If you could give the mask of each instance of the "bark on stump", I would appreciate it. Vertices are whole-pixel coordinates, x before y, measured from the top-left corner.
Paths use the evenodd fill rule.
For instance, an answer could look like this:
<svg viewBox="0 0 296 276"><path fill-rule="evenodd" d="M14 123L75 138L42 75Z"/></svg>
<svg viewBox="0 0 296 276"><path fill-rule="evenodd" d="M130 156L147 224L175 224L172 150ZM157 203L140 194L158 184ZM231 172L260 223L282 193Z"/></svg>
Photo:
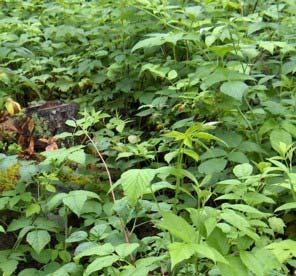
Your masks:
<svg viewBox="0 0 296 276"><path fill-rule="evenodd" d="M63 103L59 101L52 101L41 105L30 107L26 109L26 114L31 118L35 113L39 119L40 118L45 121L48 125L49 130L52 136L67 131L72 131L71 127L67 126L66 123L67 120L77 118L78 112L78 105L74 103Z"/></svg>
<svg viewBox="0 0 296 276"><path fill-rule="evenodd" d="M35 145L37 148L44 147L43 143L37 140L40 138L49 138L54 136L63 132L72 132L74 129L66 125L66 121L70 119L76 119L78 115L79 106L75 103L63 103L60 101L51 101L44 104L31 107L26 109L26 114L28 118L33 118L35 128L33 132L33 136L35 141ZM37 133L36 129L39 127L44 130L44 133ZM69 142L66 138L62 145L66 147ZM24 133L27 138L30 134L28 133ZM34 121L37 119L38 122Z"/></svg>

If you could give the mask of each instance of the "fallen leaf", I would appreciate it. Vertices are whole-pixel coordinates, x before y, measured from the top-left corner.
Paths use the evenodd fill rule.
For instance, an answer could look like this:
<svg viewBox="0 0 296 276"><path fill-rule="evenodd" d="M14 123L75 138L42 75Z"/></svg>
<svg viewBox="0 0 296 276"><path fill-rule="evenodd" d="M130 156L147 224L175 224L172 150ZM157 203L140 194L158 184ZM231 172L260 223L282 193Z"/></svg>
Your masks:
<svg viewBox="0 0 296 276"><path fill-rule="evenodd" d="M34 148L35 146L34 140L31 136L30 138L29 145L26 151L27 151L29 155L33 155L35 152Z"/></svg>
<svg viewBox="0 0 296 276"><path fill-rule="evenodd" d="M5 104L5 107L7 111L10 115L14 115L20 112L22 109L19 103L18 103L10 98L8 98Z"/></svg>
<svg viewBox="0 0 296 276"><path fill-rule="evenodd" d="M29 119L27 127L30 134L31 135L32 135L34 128L35 127L33 119Z"/></svg>
<svg viewBox="0 0 296 276"><path fill-rule="evenodd" d="M21 134L18 139L18 143L23 149L25 146L25 137Z"/></svg>

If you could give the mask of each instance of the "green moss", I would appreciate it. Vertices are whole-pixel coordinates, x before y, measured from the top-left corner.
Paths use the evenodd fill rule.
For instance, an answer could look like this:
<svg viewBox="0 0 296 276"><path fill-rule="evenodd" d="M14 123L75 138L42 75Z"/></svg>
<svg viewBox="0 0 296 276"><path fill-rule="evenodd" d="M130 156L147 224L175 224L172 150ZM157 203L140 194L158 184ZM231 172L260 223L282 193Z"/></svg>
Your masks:
<svg viewBox="0 0 296 276"><path fill-rule="evenodd" d="M20 177L20 173L19 168L20 170L20 165L17 163L0 172L0 192L9 190L14 189L18 182Z"/></svg>

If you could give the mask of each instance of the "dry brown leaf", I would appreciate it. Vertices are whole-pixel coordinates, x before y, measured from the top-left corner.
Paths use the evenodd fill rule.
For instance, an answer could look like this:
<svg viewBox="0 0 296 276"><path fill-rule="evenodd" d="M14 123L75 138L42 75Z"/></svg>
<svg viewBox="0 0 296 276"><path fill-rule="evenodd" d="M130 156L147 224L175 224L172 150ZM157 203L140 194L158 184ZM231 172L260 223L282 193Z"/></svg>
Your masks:
<svg viewBox="0 0 296 276"><path fill-rule="evenodd" d="M18 143L23 149L25 146L25 137L21 134L18 139Z"/></svg>
<svg viewBox="0 0 296 276"><path fill-rule="evenodd" d="M35 146L34 140L31 136L30 139L29 145L26 151L27 151L29 155L33 155L35 152L34 148Z"/></svg>
<svg viewBox="0 0 296 276"><path fill-rule="evenodd" d="M30 119L28 122L28 126L27 127L30 134L30 136L33 132L35 126L34 123L33 119Z"/></svg>

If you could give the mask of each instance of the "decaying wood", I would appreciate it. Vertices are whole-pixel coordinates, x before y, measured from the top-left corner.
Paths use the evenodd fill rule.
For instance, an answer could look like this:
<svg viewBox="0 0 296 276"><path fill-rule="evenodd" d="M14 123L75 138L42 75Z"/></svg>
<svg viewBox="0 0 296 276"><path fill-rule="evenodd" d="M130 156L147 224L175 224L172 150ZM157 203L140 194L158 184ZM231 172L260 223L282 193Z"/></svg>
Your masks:
<svg viewBox="0 0 296 276"><path fill-rule="evenodd" d="M39 105L30 107L24 110L24 113L19 116L12 117L8 115L0 117L0 141L3 140L2 134L6 135L10 133L16 136L18 144L23 148L24 152L30 156L34 154L36 149L49 151L59 148L57 139L56 141L55 135L65 132L72 132L73 128L69 127L66 123L67 120L72 119L76 119L78 116L78 112L79 108L77 104L73 103L63 103L60 101L52 101ZM71 141L73 142L71 138L63 140L59 145L62 146L69 146Z"/></svg>
<svg viewBox="0 0 296 276"><path fill-rule="evenodd" d="M30 118L35 113L37 117L43 119L47 123L48 129L52 136L67 131L71 131L70 127L66 125L66 120L73 119L77 118L78 112L78 105L74 103L63 103L59 101L53 101L45 103L45 104L27 108L26 113Z"/></svg>

